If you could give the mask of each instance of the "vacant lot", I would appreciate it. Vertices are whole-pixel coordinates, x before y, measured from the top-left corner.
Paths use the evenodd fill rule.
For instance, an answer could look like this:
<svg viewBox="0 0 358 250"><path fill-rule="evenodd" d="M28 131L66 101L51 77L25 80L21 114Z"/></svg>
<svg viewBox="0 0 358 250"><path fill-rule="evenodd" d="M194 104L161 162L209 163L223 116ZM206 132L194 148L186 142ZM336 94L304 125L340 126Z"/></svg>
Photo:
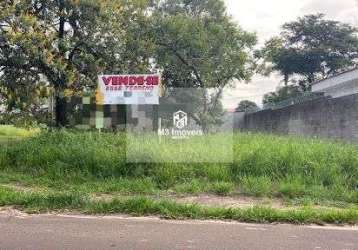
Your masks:
<svg viewBox="0 0 358 250"><path fill-rule="evenodd" d="M116 134L60 131L62 132L44 132L11 144L2 144L0 150L0 206L13 206L30 211L59 210L69 209L92 213L127 213L139 215L159 215L172 218L211 218L266 222L275 221L305 223L320 223L324 222L339 223L358 223L358 146L319 140L251 134L234 134L234 162L229 164L187 163L126 163L126 135ZM161 148L156 148L161 154L175 150L167 144ZM203 151L209 154L216 148L203 147ZM190 152L190 140L186 147ZM197 141L191 147L197 149Z"/></svg>

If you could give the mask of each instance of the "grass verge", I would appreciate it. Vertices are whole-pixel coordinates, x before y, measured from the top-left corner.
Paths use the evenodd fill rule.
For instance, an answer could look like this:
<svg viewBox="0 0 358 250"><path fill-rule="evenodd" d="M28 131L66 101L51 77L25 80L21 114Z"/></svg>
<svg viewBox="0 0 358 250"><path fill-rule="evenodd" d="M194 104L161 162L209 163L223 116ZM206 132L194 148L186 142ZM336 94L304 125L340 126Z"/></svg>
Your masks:
<svg viewBox="0 0 358 250"><path fill-rule="evenodd" d="M88 196L78 193L46 193L48 194L18 192L8 189L0 188L0 205L3 206L11 205L29 212L36 213L34 212L74 210L83 212L89 214L129 214L135 216L146 216L151 215L158 216L169 219L209 219L232 220L243 222L270 223L275 222L305 224L322 224L326 223L345 224L358 224L358 211L353 209L340 210L332 209L316 209L308 207L294 210L276 209L265 207L255 207L242 209L238 208L230 208L208 207L195 204L180 204L170 200L155 200L144 197L134 197L118 199L114 199L110 201L93 201Z"/></svg>

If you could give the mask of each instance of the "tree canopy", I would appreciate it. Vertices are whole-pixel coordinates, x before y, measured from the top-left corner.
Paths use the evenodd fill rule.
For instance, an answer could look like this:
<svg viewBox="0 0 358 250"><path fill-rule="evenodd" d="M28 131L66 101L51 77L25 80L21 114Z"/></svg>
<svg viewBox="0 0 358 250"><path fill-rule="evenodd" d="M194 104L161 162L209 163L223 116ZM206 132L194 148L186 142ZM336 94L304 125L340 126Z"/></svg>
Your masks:
<svg viewBox="0 0 358 250"><path fill-rule="evenodd" d="M238 106L235 111L238 112L251 112L258 111L259 109L258 105L254 102L248 100L245 100L241 101L238 105Z"/></svg>
<svg viewBox="0 0 358 250"><path fill-rule="evenodd" d="M227 14L223 1L211 0L168 0L166 1L159 1L156 6L156 10L153 14L153 23L156 45L158 45L157 50L156 57L158 65L163 69L163 76L167 86L182 87L218 87L228 83L231 79L248 80L252 73L250 61L250 52L256 41L255 35L241 30L231 19Z"/></svg>
<svg viewBox="0 0 358 250"><path fill-rule="evenodd" d="M66 116L65 103L66 91L82 91L96 86L98 73L139 73L162 72L164 85L168 88L174 87L199 88L215 88L216 94L204 92L207 101L197 117L200 121L210 120L210 115L216 109L224 87L234 79L247 81L253 73L252 62L252 49L256 42L256 36L239 28L227 14L223 0L67 0L5 0L0 2L0 93L9 108L29 108L42 93L45 97L50 95L43 90L53 89L56 97L56 115L57 125L66 125Z"/></svg>
<svg viewBox="0 0 358 250"><path fill-rule="evenodd" d="M95 86L98 73L103 72L138 72L142 70L147 70L151 46L146 45L146 38L137 43L140 32L140 28L145 22L143 1L101 0L85 1L81 0L5 0L0 3L0 72L1 94L6 97L10 106L17 106L17 108L33 104L34 100L30 97L42 86L47 85L54 88L56 99L56 119L59 125L65 125L66 121L65 99L64 95L65 90L81 91L89 87Z"/></svg>
<svg viewBox="0 0 358 250"><path fill-rule="evenodd" d="M220 100L224 88L232 83L232 80L248 81L253 73L253 47L256 43L256 36L241 29L226 12L224 1L212 0L168 0L156 2L153 14L153 40L156 45L156 52L155 57L157 65L162 71L163 80L166 88L201 88L205 91L195 91L196 95L191 95L190 98L198 98L205 101L198 101L199 105L191 115L200 125L204 126L208 123L214 123L218 121L217 116L222 113L220 105ZM212 88L213 92L209 93L204 89ZM196 94L202 92L202 96Z"/></svg>
<svg viewBox="0 0 358 250"><path fill-rule="evenodd" d="M347 24L332 20L325 19L323 14L317 14L315 15L308 15L300 18L296 21L287 23L282 26L282 31L280 37L275 37L266 42L265 47L259 52L259 56L264 59L264 61L270 65L269 71L279 71L284 77L286 86L290 81L300 86L302 90L309 90L312 83L319 80L351 68L358 65L358 43L357 28Z"/></svg>

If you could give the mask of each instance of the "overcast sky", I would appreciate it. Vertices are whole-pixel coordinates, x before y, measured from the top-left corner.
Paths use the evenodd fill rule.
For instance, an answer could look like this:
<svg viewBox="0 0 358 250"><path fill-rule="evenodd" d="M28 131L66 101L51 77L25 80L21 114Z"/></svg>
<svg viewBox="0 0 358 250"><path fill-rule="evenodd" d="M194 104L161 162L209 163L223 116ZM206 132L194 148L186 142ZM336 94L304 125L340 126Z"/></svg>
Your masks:
<svg viewBox="0 0 358 250"><path fill-rule="evenodd" d="M280 27L283 23L295 20L300 16L307 14L325 13L328 18L349 23L358 27L358 0L225 0L229 13L233 16L234 20L245 30L257 33L258 38L261 45L268 39L273 36L278 35L280 31ZM228 90L224 96L224 106L229 109L235 108L240 100L249 99L261 105L262 97L264 94L275 90L280 85L281 78L275 74L269 77L255 76L249 84L237 83L235 89Z"/></svg>

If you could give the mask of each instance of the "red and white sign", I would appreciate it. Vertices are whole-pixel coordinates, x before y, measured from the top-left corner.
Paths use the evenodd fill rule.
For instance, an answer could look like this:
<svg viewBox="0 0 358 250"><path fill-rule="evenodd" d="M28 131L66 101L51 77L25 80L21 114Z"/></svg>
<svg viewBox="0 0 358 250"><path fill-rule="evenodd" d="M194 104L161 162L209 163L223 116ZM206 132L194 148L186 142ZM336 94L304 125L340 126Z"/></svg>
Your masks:
<svg viewBox="0 0 358 250"><path fill-rule="evenodd" d="M160 75L100 75L98 78L98 89L99 93L102 97L103 103L101 104L128 104L143 105L147 104L152 105L159 105L159 95Z"/></svg>

